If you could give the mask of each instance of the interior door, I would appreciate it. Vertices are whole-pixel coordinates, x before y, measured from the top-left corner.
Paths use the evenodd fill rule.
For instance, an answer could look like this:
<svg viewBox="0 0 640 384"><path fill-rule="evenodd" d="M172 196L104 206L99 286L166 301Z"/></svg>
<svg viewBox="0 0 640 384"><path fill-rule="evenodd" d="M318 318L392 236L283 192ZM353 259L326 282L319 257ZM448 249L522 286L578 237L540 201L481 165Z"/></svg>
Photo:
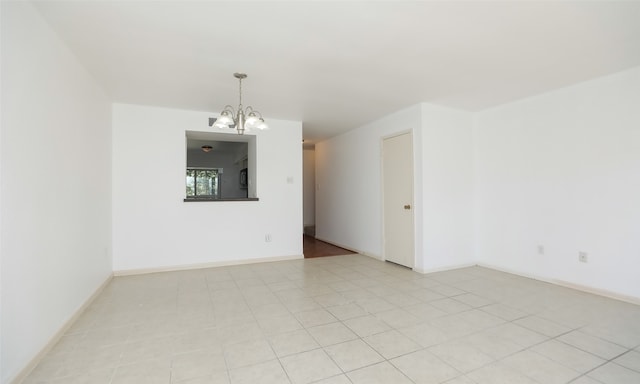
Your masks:
<svg viewBox="0 0 640 384"><path fill-rule="evenodd" d="M412 268L414 267L414 226L413 203L413 149L411 132L383 139L383 198L384 220L384 256L386 260Z"/></svg>

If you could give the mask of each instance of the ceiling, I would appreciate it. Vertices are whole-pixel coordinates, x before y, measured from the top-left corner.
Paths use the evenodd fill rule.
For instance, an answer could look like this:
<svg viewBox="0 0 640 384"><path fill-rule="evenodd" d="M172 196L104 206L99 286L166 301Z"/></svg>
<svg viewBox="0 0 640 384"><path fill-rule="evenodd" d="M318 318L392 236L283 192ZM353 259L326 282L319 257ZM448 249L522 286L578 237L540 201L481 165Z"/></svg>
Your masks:
<svg viewBox="0 0 640 384"><path fill-rule="evenodd" d="M120 102L217 112L226 104L237 105L237 81L231 74L245 71L249 76L243 83L244 104L253 106L266 117L302 121L306 143L315 142L349 130L416 103L427 102L472 111L476 111L640 65L640 2L591 1L587 2L487 2L481 1L459 2L305 2L117 1L35 1L37 8L115 102Z"/></svg>
<svg viewBox="0 0 640 384"><path fill-rule="evenodd" d="M193 131L186 131L186 145L188 150L200 150L204 144L211 146L214 151L222 151L237 152L242 148L246 151L248 147L248 142L252 141L255 136L247 135L231 135L226 133Z"/></svg>
<svg viewBox="0 0 640 384"><path fill-rule="evenodd" d="M241 149L246 151L248 147L247 142L232 142L228 141L208 140L204 140L189 139L187 142L187 150L201 150L203 146L207 145L212 147L212 153L217 152L226 152L237 153Z"/></svg>

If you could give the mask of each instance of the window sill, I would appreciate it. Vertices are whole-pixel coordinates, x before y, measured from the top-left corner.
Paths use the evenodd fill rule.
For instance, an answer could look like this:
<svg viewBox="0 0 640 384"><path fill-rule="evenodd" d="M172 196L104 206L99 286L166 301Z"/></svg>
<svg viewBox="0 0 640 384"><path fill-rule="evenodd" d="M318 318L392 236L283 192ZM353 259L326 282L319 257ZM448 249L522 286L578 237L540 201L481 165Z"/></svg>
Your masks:
<svg viewBox="0 0 640 384"><path fill-rule="evenodd" d="M259 201L259 199L257 198L218 198L200 197L196 197L194 198L186 198L185 197L184 202L218 202L239 201Z"/></svg>

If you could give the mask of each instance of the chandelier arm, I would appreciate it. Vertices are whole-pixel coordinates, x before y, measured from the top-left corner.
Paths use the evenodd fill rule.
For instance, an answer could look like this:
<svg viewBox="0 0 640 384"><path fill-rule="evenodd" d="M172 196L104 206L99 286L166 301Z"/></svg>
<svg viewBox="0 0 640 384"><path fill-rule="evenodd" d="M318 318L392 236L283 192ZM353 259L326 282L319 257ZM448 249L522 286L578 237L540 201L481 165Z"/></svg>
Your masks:
<svg viewBox="0 0 640 384"><path fill-rule="evenodd" d="M262 114L257 110L255 109L251 106L247 106L245 110L245 114L253 113L257 115L261 118L263 118Z"/></svg>
<svg viewBox="0 0 640 384"><path fill-rule="evenodd" d="M230 112L231 112L232 116L235 116L235 109L230 105L226 105L223 109L223 113L226 109L227 110Z"/></svg>

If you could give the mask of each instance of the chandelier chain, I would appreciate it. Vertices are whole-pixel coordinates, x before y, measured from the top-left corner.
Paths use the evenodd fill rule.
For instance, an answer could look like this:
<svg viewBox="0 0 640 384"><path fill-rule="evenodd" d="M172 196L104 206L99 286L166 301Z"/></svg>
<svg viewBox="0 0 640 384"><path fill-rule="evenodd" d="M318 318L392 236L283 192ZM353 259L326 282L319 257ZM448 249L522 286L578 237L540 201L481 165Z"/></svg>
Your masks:
<svg viewBox="0 0 640 384"><path fill-rule="evenodd" d="M242 104L242 78L239 78L239 108L241 111L243 107Z"/></svg>

